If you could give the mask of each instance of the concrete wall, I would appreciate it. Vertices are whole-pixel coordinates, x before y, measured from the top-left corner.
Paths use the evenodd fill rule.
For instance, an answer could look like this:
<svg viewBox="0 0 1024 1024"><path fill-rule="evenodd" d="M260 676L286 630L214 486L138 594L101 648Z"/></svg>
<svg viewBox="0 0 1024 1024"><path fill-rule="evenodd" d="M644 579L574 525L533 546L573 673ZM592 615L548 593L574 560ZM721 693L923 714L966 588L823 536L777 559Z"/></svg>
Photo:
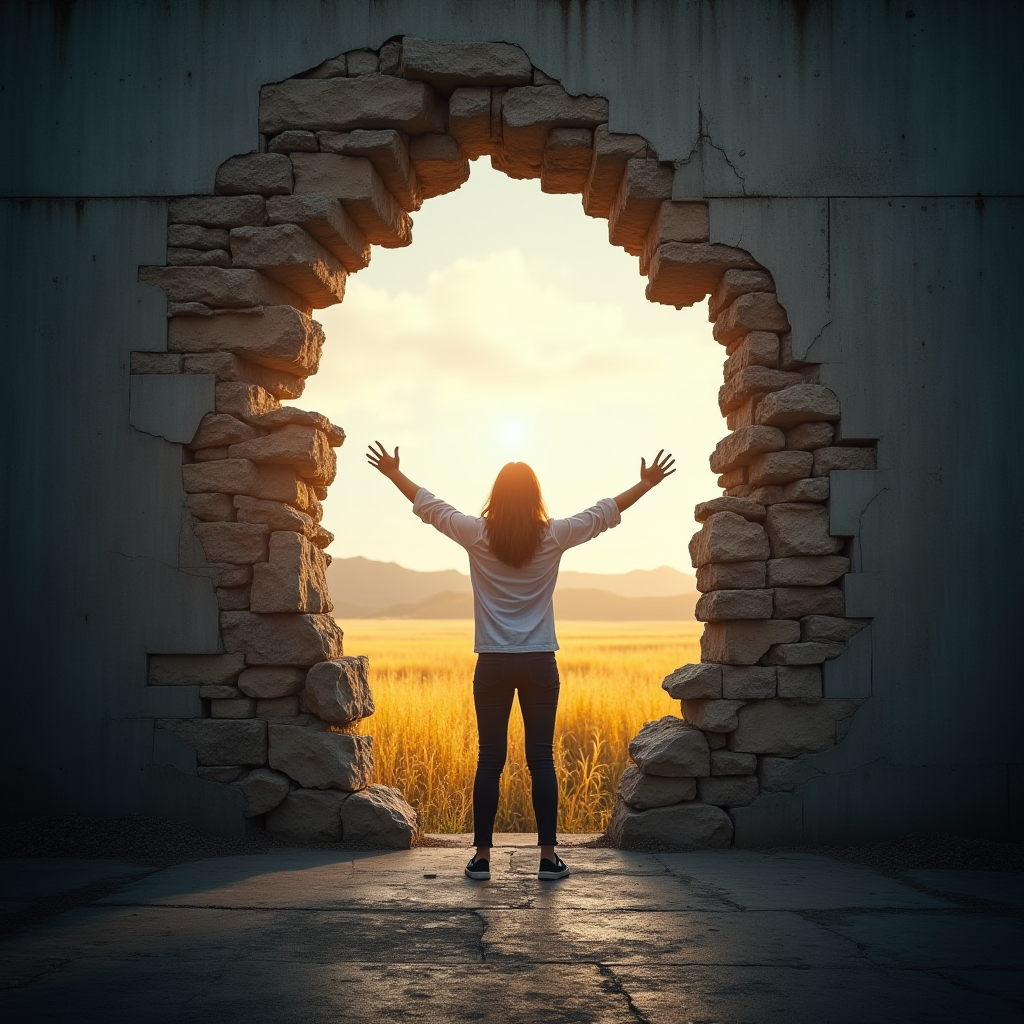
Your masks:
<svg viewBox="0 0 1024 1024"><path fill-rule="evenodd" d="M216 826L218 796L188 773L190 753L153 737L151 719L174 711L146 704L145 653L217 650L216 610L209 582L189 572L191 532L181 530L180 448L129 426L128 351L163 346L163 296L135 280L136 266L164 259L166 196L211 191L215 169L227 156L257 148L257 89L344 51L406 33L447 40L511 40L571 90L609 96L612 130L641 133L676 167L675 198L712 197L712 236L745 247L775 273L799 350L824 363L823 378L841 396L846 437L879 438L879 468L870 491L834 503L833 516L857 521L852 595L875 620L865 641L834 664L831 691L871 690L842 745L815 759L823 774L773 810L811 841L857 841L930 828L1003 836L1022 787L1021 686L1015 643L1023 566L1017 523L1022 496L1021 351L1014 279L1024 222L1018 154L1022 148L1024 70L1016 55L1024 9L1010 2L882 4L737 0L556 3L274 0L10 4L0 5L0 107L8 141L0 157L5 349L11 393L4 404L4 621L8 624L3 786L7 813L158 811ZM745 833L753 842L770 832L764 813L750 813Z"/></svg>

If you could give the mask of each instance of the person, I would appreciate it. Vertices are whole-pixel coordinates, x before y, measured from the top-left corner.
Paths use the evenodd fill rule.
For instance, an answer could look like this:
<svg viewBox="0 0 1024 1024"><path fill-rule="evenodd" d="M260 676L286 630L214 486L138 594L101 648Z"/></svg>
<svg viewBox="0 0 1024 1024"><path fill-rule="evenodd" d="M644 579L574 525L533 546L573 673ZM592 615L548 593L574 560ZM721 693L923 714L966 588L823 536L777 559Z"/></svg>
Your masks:
<svg viewBox="0 0 1024 1024"><path fill-rule="evenodd" d="M538 879L551 880L567 877L570 869L555 852L558 793L553 757L553 741L559 689L552 599L562 553L618 525L622 513L674 471L674 458L660 450L650 466L641 458L639 481L613 499L605 498L592 507L567 519L548 519L537 476L525 462L510 462L500 469L480 518L463 514L402 473L398 446L391 455L379 441L367 450L367 462L390 480L412 504L416 515L467 550L474 600L476 668L472 685L480 744L473 794L475 853L464 870L470 879L490 879L489 866L501 775L507 755L507 730L514 694L518 690L541 858Z"/></svg>

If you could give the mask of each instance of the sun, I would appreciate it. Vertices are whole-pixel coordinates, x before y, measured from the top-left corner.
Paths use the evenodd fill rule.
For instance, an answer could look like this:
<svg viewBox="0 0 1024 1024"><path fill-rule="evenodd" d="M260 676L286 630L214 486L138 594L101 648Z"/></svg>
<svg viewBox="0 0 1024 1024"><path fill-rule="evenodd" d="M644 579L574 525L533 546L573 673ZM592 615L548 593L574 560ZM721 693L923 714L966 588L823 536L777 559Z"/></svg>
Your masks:
<svg viewBox="0 0 1024 1024"><path fill-rule="evenodd" d="M503 441L508 445L516 445L521 443L526 437L527 432L523 423L517 420L508 420L503 423L500 428L500 435Z"/></svg>

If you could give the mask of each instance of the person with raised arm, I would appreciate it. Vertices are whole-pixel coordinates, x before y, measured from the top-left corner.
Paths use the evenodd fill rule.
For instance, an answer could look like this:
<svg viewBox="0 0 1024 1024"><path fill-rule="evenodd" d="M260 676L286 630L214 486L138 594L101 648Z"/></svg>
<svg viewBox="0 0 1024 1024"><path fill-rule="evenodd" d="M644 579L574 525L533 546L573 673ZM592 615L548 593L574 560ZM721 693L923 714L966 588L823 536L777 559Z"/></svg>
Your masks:
<svg viewBox="0 0 1024 1024"><path fill-rule="evenodd" d="M472 686L480 744L473 793L475 853L464 871L472 879L489 880L493 827L498 807L500 777L506 761L508 723L514 696L518 690L541 858L538 879L551 880L567 877L570 869L555 852L558 791L553 758L553 739L559 692L553 600L561 556L568 549L586 542L618 524L622 513L674 471L674 458L660 450L650 466L641 458L639 481L613 499L605 498L575 516L549 520L536 474L525 462L510 462L499 471L480 517L464 515L401 472L398 446L391 455L379 441L367 451L367 461L411 500L416 515L467 550L474 601L476 667Z"/></svg>

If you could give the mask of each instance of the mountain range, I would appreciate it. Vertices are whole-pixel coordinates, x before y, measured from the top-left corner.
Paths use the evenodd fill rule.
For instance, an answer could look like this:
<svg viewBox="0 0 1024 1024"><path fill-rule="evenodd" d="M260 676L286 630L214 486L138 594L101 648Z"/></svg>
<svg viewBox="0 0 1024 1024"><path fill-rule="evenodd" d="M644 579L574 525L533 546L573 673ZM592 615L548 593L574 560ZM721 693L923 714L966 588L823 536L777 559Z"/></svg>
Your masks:
<svg viewBox="0 0 1024 1024"><path fill-rule="evenodd" d="M421 572L392 563L358 557L334 559L328 569L328 583L335 606L334 614L341 618L402 618L425 619L472 618L472 590L468 574L453 570ZM555 594L555 610L557 618L616 621L639 620L692 620L697 594L694 576L663 565L654 570L636 570L620 574L597 574L568 570L561 572Z"/></svg>

